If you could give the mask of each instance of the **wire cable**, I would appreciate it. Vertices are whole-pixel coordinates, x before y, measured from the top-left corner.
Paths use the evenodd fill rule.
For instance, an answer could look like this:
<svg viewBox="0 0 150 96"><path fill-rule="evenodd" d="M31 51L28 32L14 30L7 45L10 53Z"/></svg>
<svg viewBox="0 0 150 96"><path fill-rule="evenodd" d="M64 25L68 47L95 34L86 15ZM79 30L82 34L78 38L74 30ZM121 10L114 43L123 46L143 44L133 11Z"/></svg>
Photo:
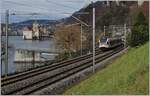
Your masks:
<svg viewBox="0 0 150 96"><path fill-rule="evenodd" d="M67 6L63 4L54 2L52 0L50 1L51 0L46 0L47 2L52 3L58 6L61 6L66 8L77 9L72 7L71 6Z"/></svg>
<svg viewBox="0 0 150 96"><path fill-rule="evenodd" d="M61 10L53 9L56 11L52 12L49 12L49 10L43 7L38 7L40 6L36 7L30 6L31 5L21 3L10 1L5 0L5 2L13 4L16 4L22 6L33 8L37 8L42 10L46 10L48 15L48 13L50 13L55 14L53 13L60 14L58 13L63 14L68 13L66 12L59 12L63 10ZM56 4L57 4L57 3L56 2ZM36 14L36 13L35 12L35 14ZM72 14L72 13L71 12L71 14Z"/></svg>
<svg viewBox="0 0 150 96"><path fill-rule="evenodd" d="M10 1L5 0L5 2L15 4L22 6L33 8L37 8L43 10L43 9L48 11L50 10L47 10L47 9L43 7L38 7L40 6L36 7L33 7L33 5L30 5L21 3Z"/></svg>

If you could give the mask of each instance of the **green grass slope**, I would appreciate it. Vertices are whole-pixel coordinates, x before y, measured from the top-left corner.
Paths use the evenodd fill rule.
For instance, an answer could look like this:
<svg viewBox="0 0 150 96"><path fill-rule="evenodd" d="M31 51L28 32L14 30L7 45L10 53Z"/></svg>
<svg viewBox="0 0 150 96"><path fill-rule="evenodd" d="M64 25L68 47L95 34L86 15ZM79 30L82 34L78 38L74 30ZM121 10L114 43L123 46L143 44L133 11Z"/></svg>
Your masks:
<svg viewBox="0 0 150 96"><path fill-rule="evenodd" d="M127 52L127 53L121 56L114 60L113 60L112 64L111 64L104 69L91 76L91 77L87 79L67 90L62 94L66 94L71 95L71 94L78 95L87 95L96 94L94 95L103 94L132 94L136 95L139 94L148 94L149 86L149 63L149 47L148 43L138 48L130 48Z"/></svg>

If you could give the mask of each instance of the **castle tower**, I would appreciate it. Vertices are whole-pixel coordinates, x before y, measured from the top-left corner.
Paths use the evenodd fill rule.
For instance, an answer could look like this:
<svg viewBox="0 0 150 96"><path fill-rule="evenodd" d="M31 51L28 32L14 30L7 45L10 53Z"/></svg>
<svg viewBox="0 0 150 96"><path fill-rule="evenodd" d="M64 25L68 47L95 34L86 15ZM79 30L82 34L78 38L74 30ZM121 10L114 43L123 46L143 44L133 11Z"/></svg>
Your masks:
<svg viewBox="0 0 150 96"><path fill-rule="evenodd" d="M32 27L33 33L33 37L37 37L35 38L39 39L39 25L37 21L36 20L33 24L33 29Z"/></svg>
<svg viewBox="0 0 150 96"><path fill-rule="evenodd" d="M39 30L39 25L37 21L36 20L33 24L33 32L38 32Z"/></svg>

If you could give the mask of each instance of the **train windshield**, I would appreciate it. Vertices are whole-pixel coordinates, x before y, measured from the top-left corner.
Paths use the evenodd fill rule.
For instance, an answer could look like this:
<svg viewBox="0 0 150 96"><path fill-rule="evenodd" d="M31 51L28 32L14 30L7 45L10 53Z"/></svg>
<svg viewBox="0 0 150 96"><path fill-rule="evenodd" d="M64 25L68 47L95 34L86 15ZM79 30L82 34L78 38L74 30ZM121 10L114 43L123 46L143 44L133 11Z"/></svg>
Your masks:
<svg viewBox="0 0 150 96"><path fill-rule="evenodd" d="M107 37L101 37L100 41L103 43L105 43L107 41Z"/></svg>

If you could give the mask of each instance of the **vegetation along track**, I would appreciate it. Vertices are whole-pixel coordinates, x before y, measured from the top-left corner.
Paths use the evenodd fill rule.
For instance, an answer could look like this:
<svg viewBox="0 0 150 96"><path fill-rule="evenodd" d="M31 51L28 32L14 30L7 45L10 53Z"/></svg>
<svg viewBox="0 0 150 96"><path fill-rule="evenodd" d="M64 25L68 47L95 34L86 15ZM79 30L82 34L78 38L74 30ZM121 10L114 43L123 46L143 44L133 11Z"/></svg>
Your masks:
<svg viewBox="0 0 150 96"><path fill-rule="evenodd" d="M49 75L44 77L44 78L37 80L33 82L29 80L28 83L18 87L16 85L16 88L13 88L13 90L10 89L8 92L6 88L10 87L14 87L12 86L6 86L8 87L4 88L4 90L2 86L2 94L32 94L32 92L34 92L46 87L47 86L59 81L60 80L61 80L68 77L69 76L70 76L82 70L91 66L92 66L92 57L89 59L89 58L81 60L83 61L78 62L76 61L73 65L67 64L69 65L62 67L64 68L58 68L58 70L56 71L50 72L54 74L49 74ZM119 52L121 50L120 47L109 51L108 51L96 56L96 63L101 61L111 56L117 52ZM40 79L40 76L39 77Z"/></svg>

